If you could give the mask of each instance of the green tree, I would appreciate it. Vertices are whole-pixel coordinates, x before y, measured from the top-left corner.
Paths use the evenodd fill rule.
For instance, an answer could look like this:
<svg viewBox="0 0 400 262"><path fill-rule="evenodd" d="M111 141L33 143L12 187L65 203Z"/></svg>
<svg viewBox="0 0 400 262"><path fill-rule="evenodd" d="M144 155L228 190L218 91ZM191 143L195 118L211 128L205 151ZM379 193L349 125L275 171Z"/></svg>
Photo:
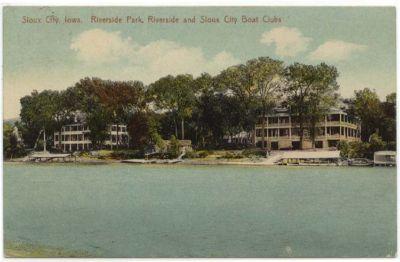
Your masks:
<svg viewBox="0 0 400 262"><path fill-rule="evenodd" d="M75 84L74 88L78 98L75 103L77 103L78 110L82 111L85 115L85 120L87 124L90 131L89 136L92 143L92 147L95 149L100 149L108 136L107 129L108 125L112 123L112 117L109 111L100 103L99 98L96 94L94 90L94 85L100 84L100 80L88 78L84 78Z"/></svg>
<svg viewBox="0 0 400 262"><path fill-rule="evenodd" d="M247 61L246 64L247 69L255 87L255 92L256 100L261 106L261 122L262 126L261 133L262 139L261 146L264 150L265 142L265 122L266 114L272 110L277 104L280 98L280 83L284 68L283 67L283 62L266 57L260 57L260 58Z"/></svg>
<svg viewBox="0 0 400 262"><path fill-rule="evenodd" d="M62 126L63 126L72 122L74 112L76 112L79 107L79 103L76 101L79 101L79 95L75 87L71 87L59 92L55 94L54 99L54 115L53 117L54 121L54 125L55 131L61 132ZM59 140L58 148L61 149L61 139L59 136L58 142Z"/></svg>
<svg viewBox="0 0 400 262"><path fill-rule="evenodd" d="M105 140L110 136L107 130L109 123L111 123L112 116L110 114L105 108L99 104L93 107L92 107L90 111L86 111L86 122L90 130L89 137L91 141L93 149L101 149L104 144Z"/></svg>
<svg viewBox="0 0 400 262"><path fill-rule="evenodd" d="M118 81L104 80L97 78L84 78L77 83L76 87L80 89L83 94L83 111L88 114L88 118L94 121L88 121L91 132L96 132L92 135L101 141L102 136L104 136L104 132L101 128L105 125L107 130L107 125L114 122L117 126L117 140L116 147L119 148L119 125L123 122L127 122L128 116L137 111L145 110L146 105L145 94L145 89L143 83L138 81ZM105 121L102 124L94 122L99 118L103 117Z"/></svg>
<svg viewBox="0 0 400 262"><path fill-rule="evenodd" d="M259 87L256 82L255 75L248 66L241 64L240 65L232 66L224 70L215 77L215 85L224 92L225 96L234 96L237 102L239 102L236 109L240 110L240 114L236 121L236 126L240 127L241 131L243 130L249 133L254 130L255 125L257 121L257 114L258 105L256 96Z"/></svg>
<svg viewBox="0 0 400 262"><path fill-rule="evenodd" d="M380 151L386 149L387 147L387 145L377 133L375 133L371 135L370 138L368 145L368 149L366 153L366 157L373 159L373 156L376 151Z"/></svg>
<svg viewBox="0 0 400 262"><path fill-rule="evenodd" d="M194 81L192 76L188 74L184 75L178 75L174 77L170 75L162 78L151 84L148 92L151 99L159 110L166 110L171 112L174 118L175 128L175 136L178 137L178 119L181 123L181 139L185 139L185 119L191 116L193 111L193 106L195 102L195 94L196 90L194 85Z"/></svg>
<svg viewBox="0 0 400 262"><path fill-rule="evenodd" d="M311 124L311 128L314 138L311 140L315 141L315 125L326 112L331 104L334 104L335 100L331 100L331 98L335 98L335 92L338 88L336 81L338 74L336 68L323 63L315 66L297 63L294 64L287 67L285 71L285 84L283 90L286 96L287 101L293 114L297 115L297 119L299 124L300 148L303 148L304 137L306 128L308 131Z"/></svg>
<svg viewBox="0 0 400 262"><path fill-rule="evenodd" d="M207 105L205 105L210 98L214 97L215 89L213 83L213 79L211 75L204 73L194 80L194 85L197 89L197 93L195 95L195 103L193 107L192 118L194 132L192 141L194 141L194 144L199 146L200 142L203 148L205 145L205 138L209 132L208 125L208 121L212 119L204 119L204 117L207 112Z"/></svg>
<svg viewBox="0 0 400 262"><path fill-rule="evenodd" d="M392 144L391 148L395 148L396 140L396 93L392 93L386 96L386 101L381 103L381 106L384 117L381 121L380 135L381 133L382 139L388 144Z"/></svg>
<svg viewBox="0 0 400 262"><path fill-rule="evenodd" d="M23 138L28 147L34 147L42 130L46 132L47 138L51 137L56 129L56 121L55 119L58 111L59 101L59 91L45 90L39 93L38 91L34 90L31 95L25 96L20 99L21 107L20 115L21 121L20 126L21 124L23 134ZM46 139L45 143L48 143L47 139Z"/></svg>
<svg viewBox="0 0 400 262"><path fill-rule="evenodd" d="M339 95L336 93L339 87L336 81L338 74L337 70L335 67L327 65L323 63L315 67L316 81L313 85L309 97L308 102L306 102L306 107L308 107L308 113L306 117L308 124L310 132L310 136L312 143L312 147L315 148L315 142L316 138L320 133L319 127L317 127L317 124L322 121L329 112L331 108L335 106L337 103Z"/></svg>
<svg viewBox="0 0 400 262"><path fill-rule="evenodd" d="M15 126L12 125L8 123L3 123L3 157L6 159L11 159L14 157L19 157L24 155L25 153L23 146L18 142L18 139L14 131Z"/></svg>
<svg viewBox="0 0 400 262"><path fill-rule="evenodd" d="M371 135L376 132L380 129L381 122L383 118L383 114L380 100L376 92L368 88L362 89L364 90L355 91L354 106L354 111L356 115L360 118L361 122L361 135L362 141L368 141Z"/></svg>
<svg viewBox="0 0 400 262"><path fill-rule="evenodd" d="M238 123L239 115L238 103L234 104L233 101L238 102L238 100L233 96L226 95L215 83L213 77L208 74L203 74L195 80L195 85L197 89L195 106L193 108L192 120L193 120L194 137L195 145L202 148L213 148L222 145L224 134L237 132L242 129L237 127L240 125Z"/></svg>
<svg viewBox="0 0 400 262"><path fill-rule="evenodd" d="M143 149L149 145L156 145L159 149L163 149L164 145L161 137L158 132L159 124L154 113L147 112L141 111L137 111L133 116L130 121L128 125L128 131L130 135L132 145L136 148Z"/></svg>

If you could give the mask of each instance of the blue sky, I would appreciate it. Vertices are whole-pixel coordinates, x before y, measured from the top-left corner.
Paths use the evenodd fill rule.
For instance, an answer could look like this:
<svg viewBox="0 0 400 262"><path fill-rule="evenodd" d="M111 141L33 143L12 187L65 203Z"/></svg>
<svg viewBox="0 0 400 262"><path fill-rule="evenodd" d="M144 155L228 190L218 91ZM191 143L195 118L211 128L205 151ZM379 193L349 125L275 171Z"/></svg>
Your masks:
<svg viewBox="0 0 400 262"><path fill-rule="evenodd" d="M19 99L33 90L55 89L60 90L72 85L82 77L93 76L117 80L140 80L148 84L160 77L168 74L191 73L198 76L201 72L217 73L228 66L260 56L268 56L282 60L287 64L298 62L313 64L323 61L336 66L339 71L340 94L344 97L351 97L355 90L367 87L375 89L382 98L396 90L396 64L395 9L388 7L272 7L240 7L162 8L116 7L95 8L91 7L44 7L5 7L4 15L4 118L18 117L20 108ZM150 15L161 17L175 16L181 19L195 16L198 22L201 16L218 17L222 23L214 24L185 24L181 23L172 25L140 24L102 24L90 23L90 15L102 17L112 17L141 16L144 21ZM82 18L82 24L21 24L23 16L44 18L49 15L55 15L64 21L64 16ZM223 23L225 15L240 19L242 15L257 17L269 16L282 18L282 23L234 24Z"/></svg>

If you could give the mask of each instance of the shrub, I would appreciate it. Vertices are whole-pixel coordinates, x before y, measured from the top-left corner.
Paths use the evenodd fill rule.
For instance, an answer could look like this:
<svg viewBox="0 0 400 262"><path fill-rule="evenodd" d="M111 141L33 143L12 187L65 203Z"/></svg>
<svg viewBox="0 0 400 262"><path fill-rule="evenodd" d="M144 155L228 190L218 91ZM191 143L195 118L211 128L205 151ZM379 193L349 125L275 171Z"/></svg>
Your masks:
<svg viewBox="0 0 400 262"><path fill-rule="evenodd" d="M349 143L346 141L340 141L337 145L337 149L340 150L340 156L343 157L349 157L349 153L350 149Z"/></svg>
<svg viewBox="0 0 400 262"><path fill-rule="evenodd" d="M369 145L367 153L367 157L368 157L372 159L374 154L374 152L383 150L387 148L387 145L377 133L375 133L370 136Z"/></svg>
<svg viewBox="0 0 400 262"><path fill-rule="evenodd" d="M239 159L243 158L243 155L239 154L231 153L232 152L227 152L222 156L218 158L229 159Z"/></svg>
<svg viewBox="0 0 400 262"><path fill-rule="evenodd" d="M125 159L140 158L144 158L144 154L142 151L138 150L115 150L117 151L113 151L110 155L111 158L118 159Z"/></svg>
<svg viewBox="0 0 400 262"><path fill-rule="evenodd" d="M243 156L248 157L257 156L261 157L265 157L266 155L266 154L265 150L263 150L259 148L252 148L250 149L245 149L242 153Z"/></svg>
<svg viewBox="0 0 400 262"><path fill-rule="evenodd" d="M205 158L214 152L207 150L200 150L198 151L187 151L184 157L185 158Z"/></svg>
<svg viewBox="0 0 400 262"><path fill-rule="evenodd" d="M202 151L198 151L198 154L200 158L206 158L208 156L213 154L214 152L210 150L200 150Z"/></svg>
<svg viewBox="0 0 400 262"><path fill-rule="evenodd" d="M90 153L87 151L81 151L79 154L80 157L90 157Z"/></svg>
<svg viewBox="0 0 400 262"><path fill-rule="evenodd" d="M169 149L168 150L168 154L169 154L174 158L178 157L179 153L180 153L179 146L179 142L177 138L173 135L172 134L170 141Z"/></svg>
<svg viewBox="0 0 400 262"><path fill-rule="evenodd" d="M188 151L190 152L186 152L186 155L185 153L184 158L190 158L188 159L198 158L200 157L199 153L194 151Z"/></svg>
<svg viewBox="0 0 400 262"><path fill-rule="evenodd" d="M368 150L369 146L369 144L367 143L356 141L352 142L350 142L349 145L348 157L351 158L362 158L367 157Z"/></svg>
<svg viewBox="0 0 400 262"><path fill-rule="evenodd" d="M176 158L176 156L168 152L157 152L159 153L155 153L148 156L148 158L153 159L172 159Z"/></svg>

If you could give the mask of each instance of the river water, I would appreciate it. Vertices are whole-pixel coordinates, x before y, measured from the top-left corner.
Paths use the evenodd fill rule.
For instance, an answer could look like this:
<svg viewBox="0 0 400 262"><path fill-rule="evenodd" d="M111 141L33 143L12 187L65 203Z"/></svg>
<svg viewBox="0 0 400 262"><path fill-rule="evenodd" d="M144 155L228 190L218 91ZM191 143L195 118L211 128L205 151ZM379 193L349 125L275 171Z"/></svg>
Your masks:
<svg viewBox="0 0 400 262"><path fill-rule="evenodd" d="M396 168L312 167L277 167L154 165L109 164L103 165L61 164L20 164L4 163L4 240L87 252L95 256L110 257L369 257L395 256L396 251Z"/></svg>

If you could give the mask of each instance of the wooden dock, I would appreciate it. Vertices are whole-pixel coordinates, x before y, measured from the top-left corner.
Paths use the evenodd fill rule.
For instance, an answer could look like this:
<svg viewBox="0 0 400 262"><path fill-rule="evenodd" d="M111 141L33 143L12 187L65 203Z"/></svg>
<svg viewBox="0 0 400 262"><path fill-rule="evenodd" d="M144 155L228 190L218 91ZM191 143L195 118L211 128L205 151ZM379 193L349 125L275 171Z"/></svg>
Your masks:
<svg viewBox="0 0 400 262"><path fill-rule="evenodd" d="M64 162L70 162L73 160L77 161L75 156L73 159L71 154L54 154L46 152L38 152L28 156L28 161L41 162L47 162L51 161L56 160L60 161L61 160Z"/></svg>

